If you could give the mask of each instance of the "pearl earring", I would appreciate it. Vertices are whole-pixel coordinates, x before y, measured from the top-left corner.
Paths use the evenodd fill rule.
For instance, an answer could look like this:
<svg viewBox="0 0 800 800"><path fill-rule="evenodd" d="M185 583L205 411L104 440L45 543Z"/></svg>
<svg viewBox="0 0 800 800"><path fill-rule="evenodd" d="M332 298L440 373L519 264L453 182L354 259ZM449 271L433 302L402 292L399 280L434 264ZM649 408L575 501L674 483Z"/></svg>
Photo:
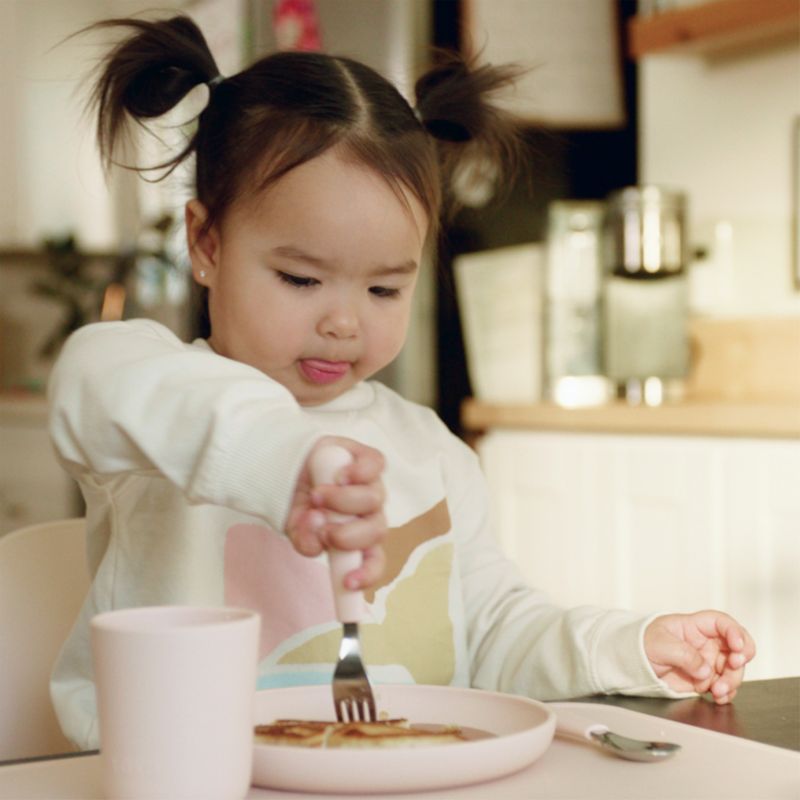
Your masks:
<svg viewBox="0 0 800 800"><path fill-rule="evenodd" d="M202 280L203 279L206 277L206 273L205 270L200 270L199 272L199 276Z"/></svg>

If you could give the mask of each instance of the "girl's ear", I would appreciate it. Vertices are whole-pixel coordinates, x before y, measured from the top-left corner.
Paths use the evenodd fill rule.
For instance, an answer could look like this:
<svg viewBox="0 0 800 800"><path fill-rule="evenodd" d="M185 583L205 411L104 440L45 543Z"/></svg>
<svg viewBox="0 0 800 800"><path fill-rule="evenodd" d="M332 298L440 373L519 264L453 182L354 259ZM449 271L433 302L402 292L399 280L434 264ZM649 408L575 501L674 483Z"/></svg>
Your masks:
<svg viewBox="0 0 800 800"><path fill-rule="evenodd" d="M191 261L194 280L202 286L210 287L213 283L218 263L219 245L219 236L216 227L206 228L208 213L204 205L198 199L193 199L187 202L185 209L185 220L188 248Z"/></svg>

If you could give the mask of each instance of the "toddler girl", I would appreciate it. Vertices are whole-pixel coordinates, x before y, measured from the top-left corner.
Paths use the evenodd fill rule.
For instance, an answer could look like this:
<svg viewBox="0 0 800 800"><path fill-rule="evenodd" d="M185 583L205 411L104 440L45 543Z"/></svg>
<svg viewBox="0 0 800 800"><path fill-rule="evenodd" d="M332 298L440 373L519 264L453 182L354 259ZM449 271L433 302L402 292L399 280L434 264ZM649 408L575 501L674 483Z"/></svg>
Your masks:
<svg viewBox="0 0 800 800"><path fill-rule="evenodd" d="M329 546L364 551L364 564L346 578L351 588L363 588L369 611L360 633L372 681L473 686L549 699L615 692L661 695L710 689L718 703L732 699L754 647L745 629L719 612L654 617L589 607L561 610L528 585L500 552L490 530L486 490L476 456L428 409L411 403L369 378L395 358L404 341L415 286L426 245L435 238L447 170L470 152L506 165L514 151L515 129L486 99L512 76L508 70L453 62L435 67L417 82L415 109L383 78L357 61L313 53L278 53L262 59L235 76L221 77L200 30L186 17L163 21L113 20L129 32L105 60L96 89L101 151L111 161L128 120L158 118L200 83L209 86L209 101L188 144L166 166L196 156L196 196L186 205L186 226L194 279L207 293L209 336L187 345L152 320L86 325L67 341L49 384L52 436L61 461L80 484L85 500L92 589L54 670L51 693L65 733L81 748L98 746L88 631L91 616L108 609L159 604L226 604L256 608L262 615L259 688L330 682L342 627L335 621L324 550ZM308 467L310 453L326 441L341 444L354 455L333 486L312 487ZM350 515L348 522L332 522L331 511Z"/></svg>

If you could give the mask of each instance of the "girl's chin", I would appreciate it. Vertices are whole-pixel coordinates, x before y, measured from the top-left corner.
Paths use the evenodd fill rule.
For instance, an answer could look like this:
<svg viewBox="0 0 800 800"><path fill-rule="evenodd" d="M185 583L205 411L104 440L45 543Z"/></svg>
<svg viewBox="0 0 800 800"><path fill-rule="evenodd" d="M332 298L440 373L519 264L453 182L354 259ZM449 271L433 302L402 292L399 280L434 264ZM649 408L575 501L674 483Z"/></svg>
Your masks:
<svg viewBox="0 0 800 800"><path fill-rule="evenodd" d="M323 405L334 400L344 392L337 392L325 397L304 397L295 395L295 398L301 407L311 407Z"/></svg>
<svg viewBox="0 0 800 800"><path fill-rule="evenodd" d="M352 387L353 383L349 381L335 384L336 385L318 385L310 386L306 384L300 387L290 388L297 402L302 406L318 406L329 402L339 397Z"/></svg>

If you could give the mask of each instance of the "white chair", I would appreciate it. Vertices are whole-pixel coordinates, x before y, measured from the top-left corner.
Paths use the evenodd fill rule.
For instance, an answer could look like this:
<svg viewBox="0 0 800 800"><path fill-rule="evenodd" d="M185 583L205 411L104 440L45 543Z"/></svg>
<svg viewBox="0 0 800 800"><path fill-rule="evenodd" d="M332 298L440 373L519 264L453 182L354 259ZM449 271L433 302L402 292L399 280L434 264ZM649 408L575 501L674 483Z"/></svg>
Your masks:
<svg viewBox="0 0 800 800"><path fill-rule="evenodd" d="M76 619L89 586L89 580L85 551L85 519L77 518L31 525L0 537L0 760L68 752L75 749L62 734L53 710L49 693L50 672L61 647Z"/></svg>

